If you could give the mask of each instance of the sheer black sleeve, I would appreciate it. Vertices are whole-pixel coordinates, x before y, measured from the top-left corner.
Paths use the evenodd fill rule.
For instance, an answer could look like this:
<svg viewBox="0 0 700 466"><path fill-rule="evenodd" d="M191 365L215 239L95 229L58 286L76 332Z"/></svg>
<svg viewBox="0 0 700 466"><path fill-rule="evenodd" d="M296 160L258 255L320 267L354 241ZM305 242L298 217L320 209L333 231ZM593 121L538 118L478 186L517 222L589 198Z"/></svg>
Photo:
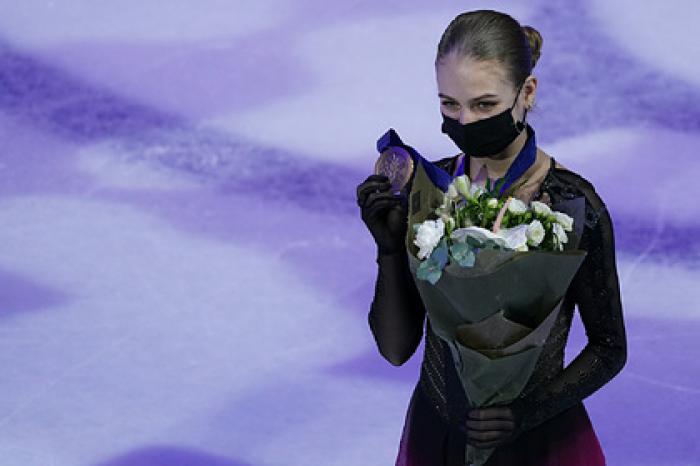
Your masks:
<svg viewBox="0 0 700 466"><path fill-rule="evenodd" d="M375 292L368 316L369 325L381 355L396 367L405 363L415 352L422 338L424 321L426 312L423 304L410 272L406 255L404 251L391 254L377 254L378 273L375 285Z"/></svg>
<svg viewBox="0 0 700 466"><path fill-rule="evenodd" d="M393 365L399 366L405 363L415 352L422 338L426 312L425 308L410 271L405 250L390 254L384 254L378 251L376 261L378 268L374 295L368 316L368 323L381 355ZM446 157L432 163L450 172L453 168L455 157ZM410 181L406 188L410 192Z"/></svg>
<svg viewBox="0 0 700 466"><path fill-rule="evenodd" d="M620 372L626 362L627 349L615 255L615 248L612 221L605 205L591 185L579 176L577 184L586 197L587 221L580 247L588 252L567 293L567 298L573 299L578 307L588 340L587 345L567 367L554 376L514 402L511 407L521 415L521 431L529 430L572 406L595 392Z"/></svg>

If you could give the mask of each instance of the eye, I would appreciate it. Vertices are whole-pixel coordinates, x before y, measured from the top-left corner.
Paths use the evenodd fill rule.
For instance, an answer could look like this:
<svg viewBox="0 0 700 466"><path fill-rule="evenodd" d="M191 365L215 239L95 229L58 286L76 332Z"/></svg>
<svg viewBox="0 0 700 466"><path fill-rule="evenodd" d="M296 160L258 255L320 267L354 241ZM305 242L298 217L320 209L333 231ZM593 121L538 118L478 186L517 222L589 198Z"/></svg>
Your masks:
<svg viewBox="0 0 700 466"><path fill-rule="evenodd" d="M458 105L454 102L448 101L443 101L442 104L443 105L447 107L452 108L456 107Z"/></svg>
<svg viewBox="0 0 700 466"><path fill-rule="evenodd" d="M489 109L493 107L493 106L497 104L495 102L491 102L481 101L483 102L478 102L477 105L480 109Z"/></svg>

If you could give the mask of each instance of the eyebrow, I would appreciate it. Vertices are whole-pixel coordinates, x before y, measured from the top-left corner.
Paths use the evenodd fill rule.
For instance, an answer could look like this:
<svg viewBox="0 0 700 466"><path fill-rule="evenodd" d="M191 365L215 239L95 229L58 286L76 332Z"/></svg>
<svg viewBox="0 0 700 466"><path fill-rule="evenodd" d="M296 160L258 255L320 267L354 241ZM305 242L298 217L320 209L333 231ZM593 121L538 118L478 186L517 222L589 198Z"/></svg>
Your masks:
<svg viewBox="0 0 700 466"><path fill-rule="evenodd" d="M498 97L498 95L494 94L490 94L488 93L471 99L471 101L481 100L480 99L492 97ZM456 101L456 99L441 93L437 93L439 97L445 98Z"/></svg>

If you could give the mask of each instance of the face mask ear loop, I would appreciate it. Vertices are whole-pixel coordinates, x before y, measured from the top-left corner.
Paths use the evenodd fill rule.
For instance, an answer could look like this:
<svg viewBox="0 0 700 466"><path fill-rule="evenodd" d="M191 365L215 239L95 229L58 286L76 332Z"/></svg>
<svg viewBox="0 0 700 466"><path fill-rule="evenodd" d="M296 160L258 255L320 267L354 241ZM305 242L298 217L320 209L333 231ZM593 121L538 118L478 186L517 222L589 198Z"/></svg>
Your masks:
<svg viewBox="0 0 700 466"><path fill-rule="evenodd" d="M519 135L526 127L525 121L528 109L526 107L523 117L522 122L518 121L519 122L514 122L514 125ZM525 81L523 81L523 82L519 88L513 103L511 107L511 112L514 107L516 103L520 93Z"/></svg>
<svg viewBox="0 0 700 466"><path fill-rule="evenodd" d="M527 107L524 111L524 113L522 121L516 122L516 130L520 133L525 129L526 125L525 120L526 122L526 116L528 111Z"/></svg>

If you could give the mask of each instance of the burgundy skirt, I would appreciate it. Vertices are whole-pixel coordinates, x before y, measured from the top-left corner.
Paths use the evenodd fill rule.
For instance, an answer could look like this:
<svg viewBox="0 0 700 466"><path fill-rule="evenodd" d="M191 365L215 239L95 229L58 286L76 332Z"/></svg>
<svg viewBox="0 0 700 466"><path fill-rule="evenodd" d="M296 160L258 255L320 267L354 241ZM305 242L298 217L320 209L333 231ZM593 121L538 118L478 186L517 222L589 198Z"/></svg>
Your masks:
<svg viewBox="0 0 700 466"><path fill-rule="evenodd" d="M485 466L605 466L605 458L583 403L579 403L536 427L522 434L512 442L495 449ZM395 466L465 466L464 457L466 442L466 432L447 422L440 416L423 391L419 382L412 395L406 417Z"/></svg>

